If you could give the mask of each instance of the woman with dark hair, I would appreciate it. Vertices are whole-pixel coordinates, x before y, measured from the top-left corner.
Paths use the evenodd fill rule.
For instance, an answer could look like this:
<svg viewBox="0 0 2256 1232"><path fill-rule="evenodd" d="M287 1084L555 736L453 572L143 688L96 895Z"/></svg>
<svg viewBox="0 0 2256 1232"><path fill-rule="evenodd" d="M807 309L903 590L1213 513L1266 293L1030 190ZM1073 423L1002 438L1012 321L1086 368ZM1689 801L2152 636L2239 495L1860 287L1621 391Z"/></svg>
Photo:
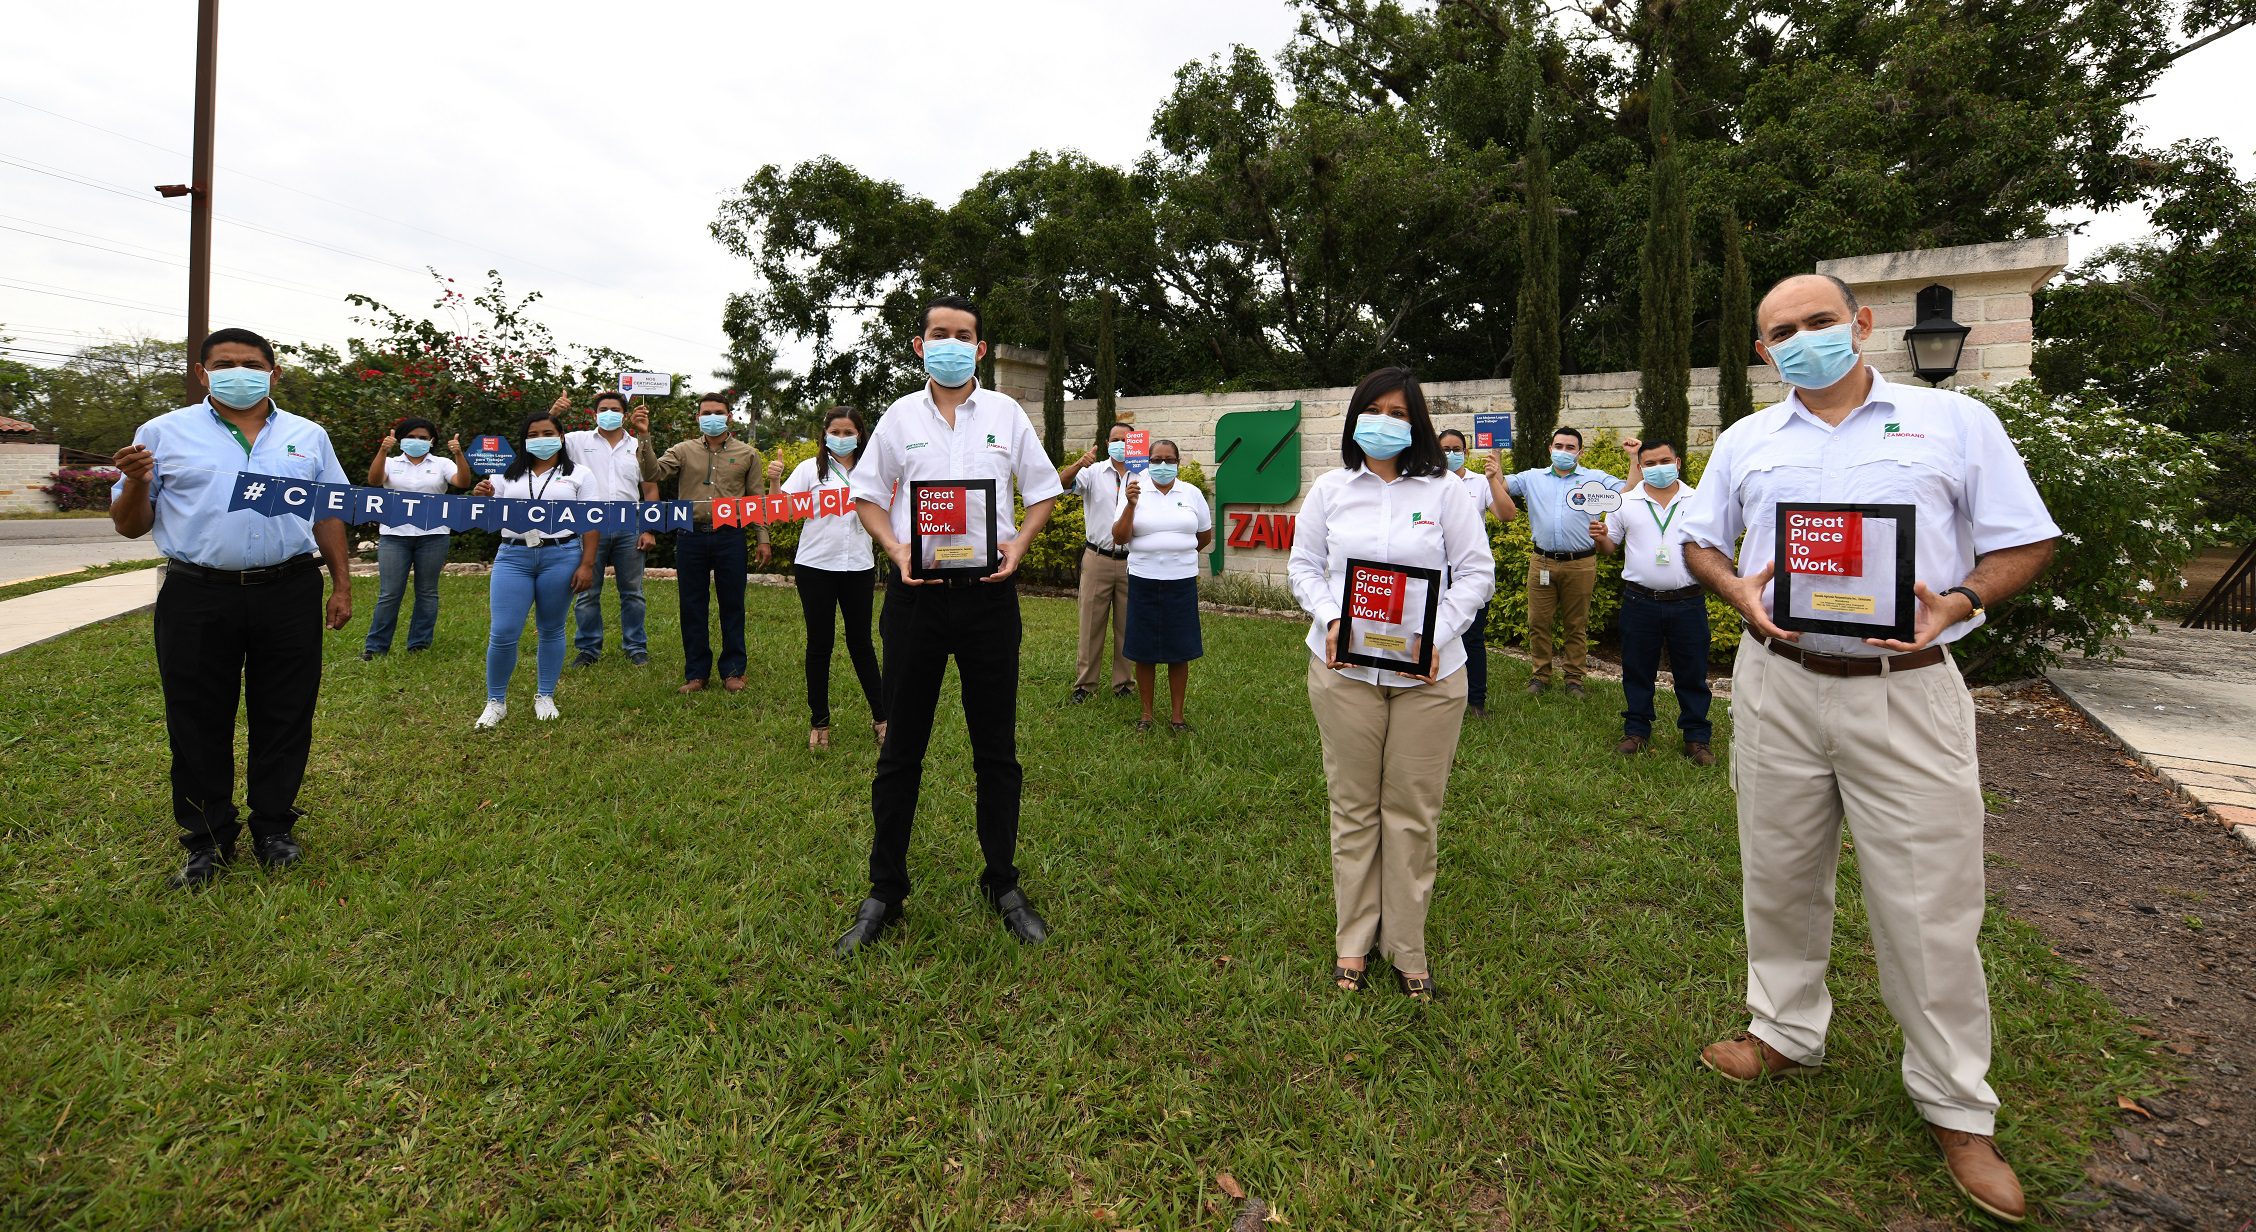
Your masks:
<svg viewBox="0 0 2256 1232"><path fill-rule="evenodd" d="M1123 654L1134 665L1142 712L1134 728L1141 733L1153 727L1157 664L1167 664L1171 712L1170 729L1178 734L1190 730L1184 712L1189 663L1204 654L1198 612L1197 555L1212 543L1212 513L1201 490L1178 480L1180 452L1174 440L1153 441L1143 477L1128 480L1122 510L1110 531L1111 542L1126 545L1129 590Z"/></svg>
<svg viewBox="0 0 2256 1232"><path fill-rule="evenodd" d="M553 695L564 665L566 619L572 596L592 586L599 539L596 532L546 531L521 528L503 531L489 580L490 628L486 667L488 702L475 724L478 729L494 728L507 716L506 690L519 656L519 645L529 609L536 616L537 630L535 717L544 721L560 717ZM554 411L544 409L528 414L521 433L523 449L499 479L488 478L475 486L474 495L517 500L578 500L583 475L563 452L564 428Z"/></svg>
<svg viewBox="0 0 2256 1232"><path fill-rule="evenodd" d="M438 583L451 538L444 527L423 528L410 525L386 525L380 528L378 552L379 596L361 656L365 662L390 651L398 614L411 570L416 588L406 650L412 653L427 649L433 640L438 611ZM411 416L397 421L381 443L368 471L366 485L439 496L454 488L469 488L475 481L457 436L449 439L452 466L430 457L436 427L430 420ZM396 442L401 453L392 454Z"/></svg>
<svg viewBox="0 0 2256 1232"><path fill-rule="evenodd" d="M830 748L829 674L834 642L834 611L843 617L848 653L871 713L876 741L882 747L886 726L878 659L872 642L871 621L876 573L875 546L858 516L814 516L801 523L792 574L801 605L806 632L804 669L811 717L809 747ZM858 411L841 404L825 413L817 454L794 468L778 489L785 494L818 493L827 489L850 490L850 476L869 434ZM784 475L780 458L768 465L770 483Z"/></svg>
<svg viewBox="0 0 2256 1232"><path fill-rule="evenodd" d="M1516 507L1505 486L1505 466L1500 448L1491 449L1487 472L1476 473L1467 468L1468 439L1462 431L1452 428L1439 431L1438 438L1443 450L1445 470L1457 478L1481 515L1496 513L1500 521L1508 522L1517 515ZM1464 634L1463 643L1467 657L1468 679L1467 711L1476 718L1486 718L1487 684L1487 655L1485 641L1488 610L1485 605Z"/></svg>
<svg viewBox="0 0 2256 1232"><path fill-rule="evenodd" d="M1425 1002L1438 995L1425 949L1424 926L1437 867L1437 825L1468 694L1462 636L1494 589L1494 563L1485 529L1460 480L1449 472L1421 390L1410 371L1397 367L1373 372L1352 393L1342 437L1343 468L1318 478L1302 503L1287 573L1297 600L1310 615L1308 689L1319 730L1328 789L1336 914L1334 984L1347 992L1362 988L1370 959L1385 953L1405 994ZM1348 560L1433 570L1446 580L1438 604L1428 674L1351 664L1341 659L1340 624Z"/></svg>

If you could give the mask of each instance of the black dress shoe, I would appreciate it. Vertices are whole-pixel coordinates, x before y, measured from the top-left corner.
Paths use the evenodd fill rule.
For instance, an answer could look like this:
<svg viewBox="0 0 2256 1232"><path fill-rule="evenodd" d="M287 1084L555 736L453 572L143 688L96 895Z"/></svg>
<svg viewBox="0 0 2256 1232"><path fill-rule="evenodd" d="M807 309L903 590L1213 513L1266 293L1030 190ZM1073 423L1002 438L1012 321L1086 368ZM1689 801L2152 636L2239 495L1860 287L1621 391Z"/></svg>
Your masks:
<svg viewBox="0 0 2256 1232"><path fill-rule="evenodd" d="M1015 888L991 900L993 907L1002 917L1006 930L1023 944L1039 944L1046 940L1048 935L1046 923L1032 907L1022 890Z"/></svg>
<svg viewBox="0 0 2256 1232"><path fill-rule="evenodd" d="M254 836L253 841L254 854L262 867L271 870L280 870L300 861L302 857L302 849L295 841L292 832L286 831L275 834Z"/></svg>
<svg viewBox="0 0 2256 1232"><path fill-rule="evenodd" d="M572 666L582 668L593 666L599 661L599 655L594 652L582 650L577 653L572 662Z"/></svg>
<svg viewBox="0 0 2256 1232"><path fill-rule="evenodd" d="M231 863L233 856L233 847L207 847L190 850L183 870L167 879L169 888L200 891L209 886L221 869Z"/></svg>
<svg viewBox="0 0 2256 1232"><path fill-rule="evenodd" d="M854 925L835 943L834 950L839 958L849 958L865 946L877 941L889 926L901 918L903 908L898 904L889 904L874 898L868 898L860 905Z"/></svg>

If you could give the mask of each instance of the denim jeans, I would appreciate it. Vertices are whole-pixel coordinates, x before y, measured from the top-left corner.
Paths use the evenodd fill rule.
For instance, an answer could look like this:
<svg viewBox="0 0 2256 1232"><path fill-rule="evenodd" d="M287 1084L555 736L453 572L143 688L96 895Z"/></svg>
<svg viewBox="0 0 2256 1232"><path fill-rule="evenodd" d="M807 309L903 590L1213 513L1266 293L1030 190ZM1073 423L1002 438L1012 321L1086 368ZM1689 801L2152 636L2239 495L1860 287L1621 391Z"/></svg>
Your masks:
<svg viewBox="0 0 2256 1232"><path fill-rule="evenodd" d="M1619 617L1621 635L1625 705L1623 713L1625 736L1651 736L1659 659L1664 645L1668 654L1679 711L1678 722L1685 743L1710 743L1711 735L1709 716L1711 691L1706 679L1709 639L1708 613L1702 597L1663 603L1625 591Z"/></svg>
<svg viewBox="0 0 2256 1232"><path fill-rule="evenodd" d="M600 655L605 637L601 602L606 566L616 574L623 650L629 657L647 653L643 587L644 555L638 546L638 530L600 534L593 585L574 599L575 632L574 649L592 655Z"/></svg>
<svg viewBox="0 0 2256 1232"><path fill-rule="evenodd" d="M491 621L486 669L489 700L502 701L519 656L519 644L529 610L535 614L537 625L537 694L553 695L565 661L566 615L571 597L570 580L582 556L577 540L537 549L506 541L497 551L490 582Z"/></svg>
<svg viewBox="0 0 2256 1232"><path fill-rule="evenodd" d="M407 641L407 650L427 649L433 641L438 613L439 578L447 556L450 535L443 533L419 536L381 535L378 543L379 595L364 645L366 653L387 654L393 640L397 617L412 569L415 591Z"/></svg>

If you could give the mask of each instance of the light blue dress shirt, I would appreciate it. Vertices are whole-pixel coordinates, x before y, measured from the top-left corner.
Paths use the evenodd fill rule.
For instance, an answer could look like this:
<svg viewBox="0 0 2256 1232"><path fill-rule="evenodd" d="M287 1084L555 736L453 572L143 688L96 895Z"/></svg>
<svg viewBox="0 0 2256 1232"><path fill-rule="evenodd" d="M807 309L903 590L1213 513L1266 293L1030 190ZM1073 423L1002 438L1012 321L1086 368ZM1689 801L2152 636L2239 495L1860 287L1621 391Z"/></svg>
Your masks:
<svg viewBox="0 0 2256 1232"><path fill-rule="evenodd" d="M1550 467L1519 472L1507 478L1507 490L1528 516L1534 545L1540 550L1554 552L1580 552L1595 548L1589 532L1590 514L1572 509L1567 500L1569 491L1594 479L1617 492L1624 489L1624 482L1606 472L1579 467L1572 474L1563 476Z"/></svg>
<svg viewBox="0 0 2256 1232"><path fill-rule="evenodd" d="M275 407L249 450L207 401L162 415L141 425L133 440L154 454L155 469L149 484L154 511L152 538L164 557L214 569L243 570L273 566L316 551L310 520L296 516L268 516L252 510L229 511L237 475L244 472L335 484L349 483L323 427ZM113 501L123 492L123 478L112 488Z"/></svg>

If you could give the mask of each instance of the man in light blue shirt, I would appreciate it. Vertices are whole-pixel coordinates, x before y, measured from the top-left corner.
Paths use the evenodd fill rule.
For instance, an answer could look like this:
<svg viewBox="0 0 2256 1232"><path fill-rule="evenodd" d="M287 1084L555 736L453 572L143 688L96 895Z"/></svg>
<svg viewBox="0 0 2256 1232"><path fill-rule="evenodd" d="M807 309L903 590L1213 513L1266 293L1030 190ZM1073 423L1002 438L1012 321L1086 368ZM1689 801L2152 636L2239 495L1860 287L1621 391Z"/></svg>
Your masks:
<svg viewBox="0 0 2256 1232"><path fill-rule="evenodd" d="M269 393L276 368L272 345L247 329L221 329L204 339L194 374L211 391L206 401L148 420L112 459L122 473L110 500L113 526L129 539L150 533L169 562L155 608L155 643L170 747L173 812L189 857L173 886L201 890L232 859L237 835L233 754L237 706L247 711L249 743L246 790L255 855L263 866L274 870L298 861L295 801L305 774L321 668L323 611L319 564L325 563L332 581L325 622L333 631L350 623L351 600L345 523L228 510L238 476L244 472L342 485L348 482L324 428L276 407Z"/></svg>
<svg viewBox="0 0 2256 1232"><path fill-rule="evenodd" d="M1507 492L1528 515L1534 545L1527 576L1529 618L1528 641L1534 670L1527 691L1536 696L1550 688L1554 662L1554 620L1563 624L1563 649L1557 657L1569 696L1583 697L1588 645L1587 627L1596 574L1595 547L1589 532L1591 514L1570 504L1570 495L1578 488L1595 482L1618 493L1625 484L1610 474L1580 466L1583 442L1579 429L1562 425L1554 434L1550 443L1551 467L1518 472L1507 479ZM1636 440L1623 442L1635 457Z"/></svg>

